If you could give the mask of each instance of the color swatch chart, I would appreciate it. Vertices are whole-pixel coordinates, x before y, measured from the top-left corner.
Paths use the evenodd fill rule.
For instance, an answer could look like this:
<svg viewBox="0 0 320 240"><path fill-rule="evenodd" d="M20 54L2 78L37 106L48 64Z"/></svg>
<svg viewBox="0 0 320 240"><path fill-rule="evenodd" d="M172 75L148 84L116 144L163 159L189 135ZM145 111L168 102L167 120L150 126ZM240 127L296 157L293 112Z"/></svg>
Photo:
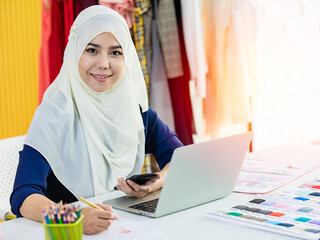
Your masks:
<svg viewBox="0 0 320 240"><path fill-rule="evenodd" d="M276 189L315 168L319 166L320 160L320 147L311 144L301 145L297 145L284 145L248 154L243 164L235 186L234 191L248 193L267 193Z"/></svg>
<svg viewBox="0 0 320 240"><path fill-rule="evenodd" d="M216 218L223 219L245 225L251 227L292 236L308 239L320 239L320 181L314 181L305 183L293 189L265 195L258 195L250 201L244 204L235 205L230 208L207 213L207 216Z"/></svg>

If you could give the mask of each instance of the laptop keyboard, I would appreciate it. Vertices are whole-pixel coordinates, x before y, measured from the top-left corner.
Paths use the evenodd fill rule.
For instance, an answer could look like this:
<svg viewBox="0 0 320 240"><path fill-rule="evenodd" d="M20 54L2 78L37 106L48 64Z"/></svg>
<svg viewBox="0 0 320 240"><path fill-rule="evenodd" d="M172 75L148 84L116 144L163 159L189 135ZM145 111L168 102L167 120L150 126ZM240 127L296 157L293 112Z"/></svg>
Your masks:
<svg viewBox="0 0 320 240"><path fill-rule="evenodd" d="M129 206L129 208L131 208L144 211L152 213L155 213L156 208L159 200L159 198L158 198L148 201L133 205Z"/></svg>

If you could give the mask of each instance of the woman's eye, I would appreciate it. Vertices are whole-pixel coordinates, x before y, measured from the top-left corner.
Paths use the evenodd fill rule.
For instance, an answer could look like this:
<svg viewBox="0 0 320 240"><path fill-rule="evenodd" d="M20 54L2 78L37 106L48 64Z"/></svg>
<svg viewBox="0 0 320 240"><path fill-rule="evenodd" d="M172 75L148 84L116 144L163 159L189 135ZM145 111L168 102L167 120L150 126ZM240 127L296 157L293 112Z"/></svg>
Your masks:
<svg viewBox="0 0 320 240"><path fill-rule="evenodd" d="M93 54L97 52L96 49L92 48L89 48L85 50L88 51L86 52Z"/></svg>
<svg viewBox="0 0 320 240"><path fill-rule="evenodd" d="M113 51L112 50L111 55L121 55L123 54L119 51Z"/></svg>

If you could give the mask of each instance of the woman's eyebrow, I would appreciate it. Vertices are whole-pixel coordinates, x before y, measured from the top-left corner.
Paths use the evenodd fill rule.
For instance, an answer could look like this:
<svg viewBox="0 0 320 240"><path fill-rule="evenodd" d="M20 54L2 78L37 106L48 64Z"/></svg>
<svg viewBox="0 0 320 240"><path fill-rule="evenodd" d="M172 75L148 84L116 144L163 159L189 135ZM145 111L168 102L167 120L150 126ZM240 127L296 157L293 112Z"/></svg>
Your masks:
<svg viewBox="0 0 320 240"><path fill-rule="evenodd" d="M123 48L119 45L114 45L116 46L111 46L110 49L120 49L118 48L122 49Z"/></svg>
<svg viewBox="0 0 320 240"><path fill-rule="evenodd" d="M101 48L101 46L97 44L92 43L88 43L88 47L90 45L97 48Z"/></svg>
<svg viewBox="0 0 320 240"><path fill-rule="evenodd" d="M101 48L101 46L97 44L93 43L88 43L88 47L90 45L96 48ZM113 50L114 49L120 49L118 48L122 49L123 48L119 45L114 45L116 46L112 46L109 48Z"/></svg>

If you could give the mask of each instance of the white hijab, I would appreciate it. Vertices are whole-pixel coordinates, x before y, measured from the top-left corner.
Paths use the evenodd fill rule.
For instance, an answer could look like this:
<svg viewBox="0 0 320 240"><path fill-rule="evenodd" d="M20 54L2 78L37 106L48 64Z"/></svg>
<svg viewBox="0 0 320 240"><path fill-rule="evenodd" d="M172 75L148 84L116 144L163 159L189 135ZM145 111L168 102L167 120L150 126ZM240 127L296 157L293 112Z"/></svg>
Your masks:
<svg viewBox="0 0 320 240"><path fill-rule="evenodd" d="M59 75L46 91L42 102L36 111L27 135L25 143L39 151L47 160L56 176L76 197L80 196L89 197L112 191L117 182L117 178L140 173L143 165L145 145L144 127L139 105L144 113L148 108L146 88L138 57L135 49L125 20L116 12L108 8L96 5L88 8L81 12L72 26L64 55L64 61ZM120 80L110 89L104 92L95 92L81 79L78 68L79 60L88 43L95 37L104 32L111 32L122 47L125 61L125 70Z"/></svg>

